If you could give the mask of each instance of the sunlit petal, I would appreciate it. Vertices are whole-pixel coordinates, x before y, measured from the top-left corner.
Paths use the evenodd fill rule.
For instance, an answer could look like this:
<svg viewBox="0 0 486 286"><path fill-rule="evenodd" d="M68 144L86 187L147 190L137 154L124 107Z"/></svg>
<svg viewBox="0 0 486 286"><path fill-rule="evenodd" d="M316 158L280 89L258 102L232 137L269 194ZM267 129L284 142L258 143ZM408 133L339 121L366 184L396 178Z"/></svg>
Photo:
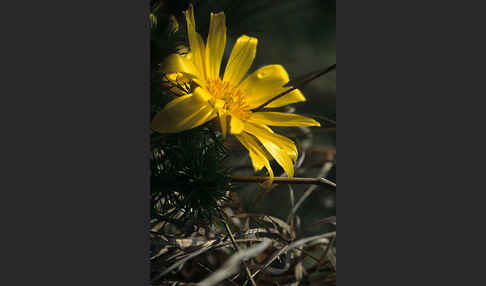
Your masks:
<svg viewBox="0 0 486 286"><path fill-rule="evenodd" d="M305 101L306 99L302 93L299 89L296 89L291 91L283 96L273 101L265 106L265 108L275 108L288 105L293 103Z"/></svg>
<svg viewBox="0 0 486 286"><path fill-rule="evenodd" d="M214 109L208 102L208 98L203 89L198 87L194 91L194 92L177 98L168 103L162 110L158 112L152 121L152 129L161 133L175 133L194 128L203 124L216 116Z"/></svg>
<svg viewBox="0 0 486 286"><path fill-rule="evenodd" d="M206 62L207 76L211 79L219 77L220 70L223 54L225 49L226 41L226 34L227 32L224 13L220 12L215 14L211 13L209 33L208 34L206 50Z"/></svg>
<svg viewBox="0 0 486 286"><path fill-rule="evenodd" d="M254 123L267 125L274 126L320 126L320 123L311 118L291 113L275 112L256 112L252 113L248 120Z"/></svg>
<svg viewBox="0 0 486 286"><path fill-rule="evenodd" d="M178 73L182 73L190 77L200 77L200 73L194 64L192 60L192 54L180 55L182 54L171 54L161 63L161 67L160 71L165 74Z"/></svg>
<svg viewBox="0 0 486 286"><path fill-rule="evenodd" d="M232 134L239 134L243 131L244 127L244 122L240 120L240 119L235 116L231 116L230 126L230 130Z"/></svg>
<svg viewBox="0 0 486 286"><path fill-rule="evenodd" d="M295 164L298 154L297 148L294 142L290 139L284 136L280 135L276 133L269 127L265 125L258 125L259 127L264 129L266 130L273 135L272 139L277 145L281 147L282 151L283 149Z"/></svg>
<svg viewBox="0 0 486 286"><path fill-rule="evenodd" d="M277 134L269 132L266 128L246 122L244 131L249 133L256 137L262 144L265 148L285 171L289 177L293 177L294 173L293 160L289 154L288 150L290 146L281 146L282 143L288 144L291 140L287 138L284 141L281 137L286 138ZM294 145L292 148L296 146Z"/></svg>
<svg viewBox="0 0 486 286"><path fill-rule="evenodd" d="M268 160L265 155L265 151L263 149L253 137L244 132L239 135L236 135L236 137L241 143L249 152L250 157L255 171L260 171L264 166L267 170L271 179L273 179L274 175L273 171Z"/></svg>
<svg viewBox="0 0 486 286"><path fill-rule="evenodd" d="M282 87L289 82L289 77L285 69L280 65L268 65L260 68L247 77L240 85L239 87L244 93L246 95L246 99L251 109L258 107L286 90L290 89L290 87ZM274 101L267 105L266 107L271 108L278 107L301 101L305 101L305 98L301 92L297 89L296 89Z"/></svg>
<svg viewBox="0 0 486 286"><path fill-rule="evenodd" d="M252 64L256 54L256 49L258 41L256 38L250 37L245 35L241 35L237 40L233 48L229 59L224 72L223 82L229 82L234 85L238 85Z"/></svg>
<svg viewBox="0 0 486 286"><path fill-rule="evenodd" d="M220 121L220 125L223 138L226 138L227 133L228 129L228 116L226 112L222 109L221 108L216 110L218 110L218 116Z"/></svg>
<svg viewBox="0 0 486 286"><path fill-rule="evenodd" d="M190 48L193 55L193 60L196 67L200 72L200 77L205 80L207 79L206 75L205 60L204 61L205 53L205 46L202 37L196 31L196 26L195 22L193 4L189 4L189 9L185 11L186 20L187 24L187 30Z"/></svg>

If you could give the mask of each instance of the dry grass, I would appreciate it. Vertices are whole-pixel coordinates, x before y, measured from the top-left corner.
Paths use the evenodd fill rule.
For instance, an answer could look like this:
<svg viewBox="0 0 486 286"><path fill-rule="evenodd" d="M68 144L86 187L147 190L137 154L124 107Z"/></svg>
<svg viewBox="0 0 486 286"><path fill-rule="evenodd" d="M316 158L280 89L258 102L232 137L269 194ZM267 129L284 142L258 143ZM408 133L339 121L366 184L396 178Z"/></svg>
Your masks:
<svg viewBox="0 0 486 286"><path fill-rule="evenodd" d="M331 188L335 192L335 184L319 178L325 178L335 163L335 150L314 145L308 142L312 136L309 128L303 128L299 131L305 135L300 142L300 156L296 166L296 174L306 174L308 169L319 166L317 176L310 181L298 182L308 184L302 195L297 199L290 179L278 181L281 190L287 188L289 193L290 206L287 211L287 219L281 219L269 214L244 212L236 193L228 194L229 200L220 202L221 210L220 217L211 223L190 221L184 224L177 223L177 216L154 225L151 231L152 250L151 257L152 280L151 285L278 285L336 285L336 217L317 217L310 225L328 224L333 231L304 237L298 212L305 201L317 190ZM262 191L258 200L264 200L267 193ZM235 180L235 184L242 182L249 185L249 180ZM255 182L262 181L256 177Z"/></svg>

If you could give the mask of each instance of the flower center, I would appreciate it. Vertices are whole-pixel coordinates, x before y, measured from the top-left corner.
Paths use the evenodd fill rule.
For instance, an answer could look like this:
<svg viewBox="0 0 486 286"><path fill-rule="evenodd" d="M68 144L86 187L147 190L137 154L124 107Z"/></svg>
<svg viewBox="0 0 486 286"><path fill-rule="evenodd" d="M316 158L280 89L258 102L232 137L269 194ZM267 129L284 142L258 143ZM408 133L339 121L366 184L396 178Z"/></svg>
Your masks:
<svg viewBox="0 0 486 286"><path fill-rule="evenodd" d="M216 99L224 101L223 110L224 111L243 120L247 119L251 113L250 109L244 97L244 94L236 87L226 82L224 82L219 78L207 80L207 88L208 92Z"/></svg>

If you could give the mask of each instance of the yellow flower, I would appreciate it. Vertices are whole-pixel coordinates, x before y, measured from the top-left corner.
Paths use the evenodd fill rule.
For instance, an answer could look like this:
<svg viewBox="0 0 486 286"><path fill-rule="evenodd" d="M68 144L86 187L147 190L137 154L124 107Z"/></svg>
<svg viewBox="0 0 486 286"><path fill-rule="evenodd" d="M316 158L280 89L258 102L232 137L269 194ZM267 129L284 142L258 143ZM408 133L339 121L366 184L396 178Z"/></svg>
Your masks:
<svg viewBox="0 0 486 286"><path fill-rule="evenodd" d="M244 35L238 38L231 53L222 78L220 76L220 69L226 42L226 26L224 13L211 13L209 33L206 43L196 31L192 4L185 12L190 49L181 54L172 54L162 62L162 70L173 90L182 95L168 103L153 119L151 128L161 133L174 133L197 127L217 117L224 137L229 132L235 136L248 151L255 171L261 170L264 166L272 179L274 175L268 160L275 159L290 178L294 175L293 165L297 157L297 149L293 141L272 131L269 126L321 126L317 121L300 115L278 112L259 112L254 109L292 87L283 87L289 80L288 74L281 65L268 65L262 67L243 79L254 59L258 39ZM296 89L267 104L264 108L274 108L306 100L300 90Z"/></svg>

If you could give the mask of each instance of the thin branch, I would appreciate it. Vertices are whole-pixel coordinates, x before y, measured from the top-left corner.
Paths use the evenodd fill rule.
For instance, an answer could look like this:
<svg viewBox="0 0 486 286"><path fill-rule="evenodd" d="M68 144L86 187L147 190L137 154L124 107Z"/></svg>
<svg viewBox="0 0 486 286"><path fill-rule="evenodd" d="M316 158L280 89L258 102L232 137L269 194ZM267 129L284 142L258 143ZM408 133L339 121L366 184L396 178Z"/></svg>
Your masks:
<svg viewBox="0 0 486 286"><path fill-rule="evenodd" d="M234 247L237 251L240 251L240 249L237 243L236 242L234 237L227 223L225 222L223 222L227 232L228 232L228 236L229 235ZM253 286L257 286L251 273L245 261L243 261L243 262L245 269L246 272Z"/></svg>
<svg viewBox="0 0 486 286"><path fill-rule="evenodd" d="M275 183L294 184L300 184L323 185L328 186L335 190L336 188L336 183L333 182L324 178L302 178L294 177L290 178L286 177L274 177L273 180ZM233 182L250 182L261 183L266 181L270 179L270 177L262 176L230 176L230 180Z"/></svg>
<svg viewBox="0 0 486 286"><path fill-rule="evenodd" d="M298 209L301 205L310 195L316 188L317 190L317 185L313 185L309 187L308 188L295 205L292 209L287 220L287 222L295 215ZM318 174L319 177L323 177L327 176L328 172L332 168L333 164L330 162L325 162ZM328 181L327 179L322 178L320 179ZM336 187L336 183L333 183L334 187Z"/></svg>

